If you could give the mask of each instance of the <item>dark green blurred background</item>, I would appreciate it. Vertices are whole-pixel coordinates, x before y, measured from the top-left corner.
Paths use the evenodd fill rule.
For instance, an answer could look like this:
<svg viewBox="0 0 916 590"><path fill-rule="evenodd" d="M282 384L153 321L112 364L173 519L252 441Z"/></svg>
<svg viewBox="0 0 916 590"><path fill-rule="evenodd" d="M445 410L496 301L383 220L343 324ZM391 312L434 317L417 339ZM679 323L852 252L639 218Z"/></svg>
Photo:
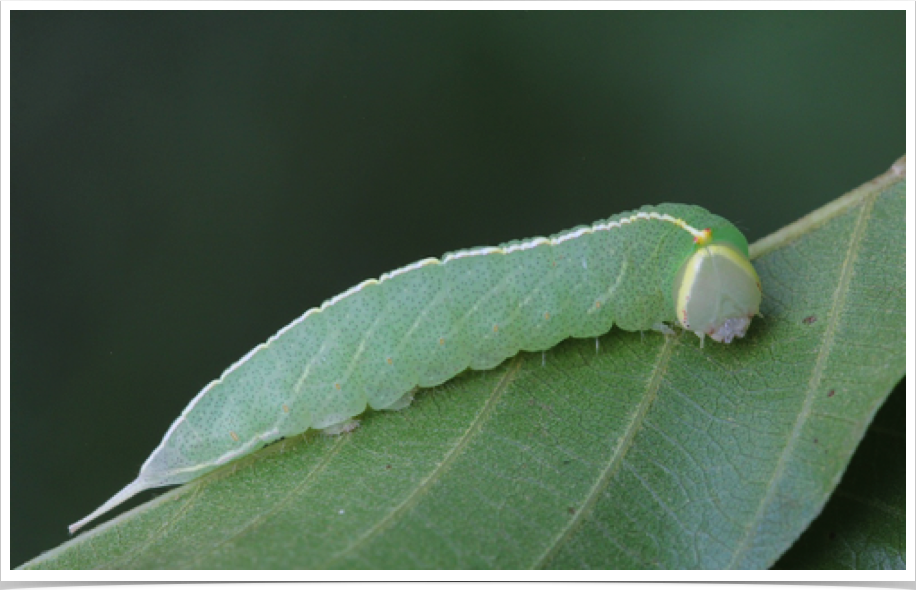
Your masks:
<svg viewBox="0 0 916 590"><path fill-rule="evenodd" d="M67 539L66 527L128 483L189 399L231 363L310 307L368 277L444 251L558 231L640 205L671 200L700 204L734 221L755 241L887 169L905 150L905 12L458 13L444 12L13 12L11 16L12 249L16 249L12 394L11 560L14 567Z"/></svg>

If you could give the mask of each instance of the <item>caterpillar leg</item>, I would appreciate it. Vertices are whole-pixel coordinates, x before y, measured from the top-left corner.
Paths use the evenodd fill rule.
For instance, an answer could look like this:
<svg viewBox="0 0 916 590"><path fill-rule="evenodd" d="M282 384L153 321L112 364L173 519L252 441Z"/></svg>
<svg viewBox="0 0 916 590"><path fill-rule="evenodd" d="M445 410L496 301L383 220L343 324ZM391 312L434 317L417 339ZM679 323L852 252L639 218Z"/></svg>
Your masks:
<svg viewBox="0 0 916 590"><path fill-rule="evenodd" d="M666 336L671 336L675 335L675 331L667 325L663 323L659 322L652 326L652 330L660 332Z"/></svg>
<svg viewBox="0 0 916 590"><path fill-rule="evenodd" d="M382 409L392 411L399 411L408 407L414 399L414 395L419 388L415 387L391 404Z"/></svg>
<svg viewBox="0 0 916 590"><path fill-rule="evenodd" d="M351 419L346 421L331 425L321 429L322 433L328 436L331 436L343 434L351 432L359 426L360 421Z"/></svg>

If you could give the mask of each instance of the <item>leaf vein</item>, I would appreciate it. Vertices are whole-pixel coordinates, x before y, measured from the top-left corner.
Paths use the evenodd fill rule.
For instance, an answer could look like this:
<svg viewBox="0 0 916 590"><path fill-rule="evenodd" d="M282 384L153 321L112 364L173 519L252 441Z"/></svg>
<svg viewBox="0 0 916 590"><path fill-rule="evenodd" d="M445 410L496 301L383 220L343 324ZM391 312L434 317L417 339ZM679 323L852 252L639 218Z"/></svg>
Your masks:
<svg viewBox="0 0 916 590"><path fill-rule="evenodd" d="M469 426L467 430L445 456L442 461L399 505L389 512L373 526L368 529L348 546L331 557L324 567L329 569L332 564L353 553L361 546L390 526L395 520L404 516L410 508L414 507L424 495L428 493L432 486L451 466L467 447L472 439L480 433L482 426L490 416L502 395L514 379L523 364L522 356L518 356L513 360L505 374L494 389L487 402Z"/></svg>
<svg viewBox="0 0 916 590"><path fill-rule="evenodd" d="M672 339L666 338L648 383L646 395L627 426L622 440L588 493L581 507L563 529L557 534L544 551L532 564L532 569L544 569L547 565L558 553L562 546L570 540L575 532L583 526L586 516L591 513L601 496L605 492L614 476L620 469L625 455L629 452L636 435L644 421L649 409L656 398L674 346Z"/></svg>

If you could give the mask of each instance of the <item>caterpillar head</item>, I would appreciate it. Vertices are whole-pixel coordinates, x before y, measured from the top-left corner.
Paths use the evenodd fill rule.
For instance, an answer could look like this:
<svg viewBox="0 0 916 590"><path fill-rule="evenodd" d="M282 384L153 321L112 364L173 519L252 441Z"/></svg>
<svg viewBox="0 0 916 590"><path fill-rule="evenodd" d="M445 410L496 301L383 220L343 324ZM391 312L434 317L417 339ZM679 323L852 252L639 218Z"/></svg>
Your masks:
<svg viewBox="0 0 916 590"><path fill-rule="evenodd" d="M702 340L707 335L718 342L729 343L735 338L744 336L754 315L758 315L761 298L760 281L747 256L746 242L735 243L727 239L719 240L712 237L713 232L707 232L707 243L700 243L678 272L674 285L674 300L678 321L682 327L697 334Z"/></svg>

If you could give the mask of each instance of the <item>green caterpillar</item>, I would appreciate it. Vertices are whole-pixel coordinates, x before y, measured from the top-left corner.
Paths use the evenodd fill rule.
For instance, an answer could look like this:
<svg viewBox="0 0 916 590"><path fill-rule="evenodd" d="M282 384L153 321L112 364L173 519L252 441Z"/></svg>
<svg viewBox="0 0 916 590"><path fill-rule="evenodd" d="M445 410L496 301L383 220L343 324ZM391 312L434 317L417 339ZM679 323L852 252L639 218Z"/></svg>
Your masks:
<svg viewBox="0 0 916 590"><path fill-rule="evenodd" d="M71 533L144 489L186 482L276 440L314 428L337 434L353 428L353 418L367 409L400 409L410 404L413 389L440 384L466 369L490 369L520 351L547 350L568 337L598 337L615 325L630 331L654 329L670 333L670 323L723 343L744 335L762 300L759 279L749 261L747 240L731 223L694 205L664 204L619 214L590 226L582 226L555 235L448 253L440 260L428 258L360 284L310 310L243 357L197 395L168 430L161 443L143 465L138 478L87 517L70 526Z"/></svg>

